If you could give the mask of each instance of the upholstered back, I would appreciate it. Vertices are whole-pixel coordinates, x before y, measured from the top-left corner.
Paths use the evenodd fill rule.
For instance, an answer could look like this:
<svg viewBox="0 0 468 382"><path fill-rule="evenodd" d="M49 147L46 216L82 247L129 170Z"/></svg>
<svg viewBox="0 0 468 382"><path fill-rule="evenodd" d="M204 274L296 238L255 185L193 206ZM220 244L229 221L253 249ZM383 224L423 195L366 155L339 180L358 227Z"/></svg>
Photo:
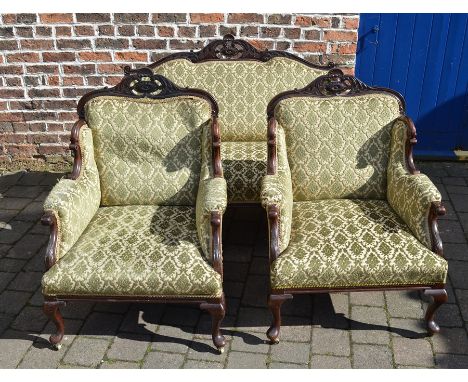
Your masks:
<svg viewBox="0 0 468 382"><path fill-rule="evenodd" d="M195 205L202 160L202 139L210 139L211 108L208 102L198 97L184 96L162 99L141 99L107 96L99 96L88 101L85 106L86 120L93 136L96 163L98 168L101 185L101 204L106 206L115 205Z"/></svg>
<svg viewBox="0 0 468 382"><path fill-rule="evenodd" d="M400 106L398 98L388 93L371 93L362 95L351 96L319 97L310 96L287 98L279 102L275 109L275 117L279 127L285 130L288 159L292 175L294 201L336 198L353 198L386 199L386 174L390 148L392 122L400 115Z"/></svg>
<svg viewBox="0 0 468 382"><path fill-rule="evenodd" d="M213 95L219 106L219 119L221 135L224 142L247 141L266 141L265 128L266 124L265 115L268 102L278 93L297 88L302 88L317 77L326 73L328 69L319 69L311 67L302 62L286 57L276 57L264 62L256 60L213 60L194 63L186 59L173 59L153 67L154 73L161 74L180 86L187 86L204 90Z"/></svg>

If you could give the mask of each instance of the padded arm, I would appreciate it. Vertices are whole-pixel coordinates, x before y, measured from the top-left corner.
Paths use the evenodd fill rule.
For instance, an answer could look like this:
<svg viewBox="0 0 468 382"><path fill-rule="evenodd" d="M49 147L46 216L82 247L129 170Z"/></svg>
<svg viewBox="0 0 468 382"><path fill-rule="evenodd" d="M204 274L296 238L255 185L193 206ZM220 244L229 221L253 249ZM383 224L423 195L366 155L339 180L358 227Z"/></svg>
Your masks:
<svg viewBox="0 0 468 382"><path fill-rule="evenodd" d="M45 214L52 214L55 218L57 226L57 234L54 261L48 263L49 265L63 257L74 244L81 235L98 209L101 197L99 177L97 167L95 162L92 135L91 130L84 124L79 131L78 151L80 150L81 158L82 162L80 171L76 179L61 179L54 187L46 199L44 205Z"/></svg>
<svg viewBox="0 0 468 382"><path fill-rule="evenodd" d="M429 220L432 204L440 204L441 196L438 190L427 176L416 171L412 163L411 154L411 146L415 140L415 132L414 127L410 119L406 118L399 118L394 124L392 129L391 148L387 174L388 178L387 197L391 206L408 226L416 237L428 248L432 249L432 244Z"/></svg>
<svg viewBox="0 0 468 382"><path fill-rule="evenodd" d="M284 130L280 126L276 126L276 150L277 166L275 174L265 176L262 181L261 194L261 202L269 215L273 208L278 214L278 242L279 254L287 248L290 239L292 218L293 197L291 175L287 158Z"/></svg>

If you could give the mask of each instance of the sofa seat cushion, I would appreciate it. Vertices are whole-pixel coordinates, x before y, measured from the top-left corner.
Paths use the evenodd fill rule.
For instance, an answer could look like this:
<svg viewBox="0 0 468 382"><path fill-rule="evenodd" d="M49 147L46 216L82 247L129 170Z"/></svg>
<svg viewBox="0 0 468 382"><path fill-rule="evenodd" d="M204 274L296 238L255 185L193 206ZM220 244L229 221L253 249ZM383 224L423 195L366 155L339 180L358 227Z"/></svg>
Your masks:
<svg viewBox="0 0 468 382"><path fill-rule="evenodd" d="M91 296L96 295L109 296L135 296L220 297L222 293L222 284L221 277L212 267L203 256L197 234L195 219L195 207L183 206L149 206L133 205L129 206L101 207L76 243L44 276L42 281L43 293L47 296Z"/></svg>
<svg viewBox="0 0 468 382"><path fill-rule="evenodd" d="M289 247L272 263L271 280L272 289L325 288L366 287L413 285L432 285L445 283L447 272L447 261L432 252L417 240L403 222L395 213L385 200L359 200L337 199L305 202L295 202L293 206L292 231Z"/></svg>
<svg viewBox="0 0 468 382"><path fill-rule="evenodd" d="M227 192L229 202L233 203L246 202L253 202L258 203L260 199L260 191L262 178L266 175L267 145L266 141L240 142L228 142L222 141L221 153L224 175L228 185Z"/></svg>

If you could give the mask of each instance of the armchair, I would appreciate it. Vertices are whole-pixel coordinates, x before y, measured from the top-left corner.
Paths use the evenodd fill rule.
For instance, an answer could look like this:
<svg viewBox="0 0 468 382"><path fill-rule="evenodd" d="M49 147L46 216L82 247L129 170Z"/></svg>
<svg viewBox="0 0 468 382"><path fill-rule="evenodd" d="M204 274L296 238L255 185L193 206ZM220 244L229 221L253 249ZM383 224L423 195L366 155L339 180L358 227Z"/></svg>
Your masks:
<svg viewBox="0 0 468 382"><path fill-rule="evenodd" d="M50 240L46 253L46 271L42 280L42 291L45 298L44 312L55 324L58 331L49 338L52 345L59 346L64 334L64 324L59 308L69 301L83 300L117 302L194 303L212 315L212 338L216 347L223 352L225 341L219 327L225 314L225 302L222 285L223 274L221 237L222 217L227 204L226 186L220 161L220 137L217 122L218 107L213 98L204 91L178 87L162 76L153 74L150 69L131 70L127 67L122 81L113 88L94 91L85 95L78 104L79 120L72 129L70 149L74 151L74 166L70 179L61 179L45 201L43 223L51 226Z"/></svg>
<svg viewBox="0 0 468 382"><path fill-rule="evenodd" d="M390 89L369 87L354 77L345 75L337 68L301 89L278 94L268 105L268 174L263 180L261 196L269 221L270 291L268 303L273 315L273 323L266 334L273 343L278 342L281 322L281 304L296 293L322 293L327 292L417 289L434 298L426 313L428 331L432 334L440 330L433 316L438 307L447 300L445 285L447 273L447 261L443 258L442 245L437 228L437 217L445 213L439 192L427 177L416 170L412 158L412 147L416 142L416 131L410 118L404 115L405 105L402 96Z"/></svg>

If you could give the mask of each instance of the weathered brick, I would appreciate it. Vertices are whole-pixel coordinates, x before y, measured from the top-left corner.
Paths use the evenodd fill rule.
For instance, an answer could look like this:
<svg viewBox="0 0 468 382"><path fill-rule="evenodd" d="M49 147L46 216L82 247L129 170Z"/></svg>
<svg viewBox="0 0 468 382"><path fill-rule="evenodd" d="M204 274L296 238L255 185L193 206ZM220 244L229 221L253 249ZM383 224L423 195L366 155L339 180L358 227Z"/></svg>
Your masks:
<svg viewBox="0 0 468 382"><path fill-rule="evenodd" d="M155 33L154 26L150 25L138 25L137 28L137 33L139 36L150 37L155 36Z"/></svg>
<svg viewBox="0 0 468 382"><path fill-rule="evenodd" d="M113 25L102 25L98 26L98 35L101 36L114 36L115 34L115 29Z"/></svg>
<svg viewBox="0 0 468 382"><path fill-rule="evenodd" d="M167 26L157 26L158 34L161 37L170 37L174 36L175 32L173 27Z"/></svg>
<svg viewBox="0 0 468 382"><path fill-rule="evenodd" d="M42 60L45 62L58 62L75 61L75 53L73 52L46 52L42 53Z"/></svg>
<svg viewBox="0 0 468 382"><path fill-rule="evenodd" d="M137 61L146 62L148 58L148 57L147 53L137 52L131 51L128 51L124 52L116 52L115 55L115 59L118 61L128 61L132 62Z"/></svg>
<svg viewBox="0 0 468 382"><path fill-rule="evenodd" d="M87 49L91 48L91 41L87 39L58 39L56 42L58 50L59 49L68 49L66 50L73 49L77 50L82 49Z"/></svg>
<svg viewBox="0 0 468 382"><path fill-rule="evenodd" d="M47 26L37 26L35 30L36 30L36 34L37 36L46 37L51 37L52 35L52 28Z"/></svg>
<svg viewBox="0 0 468 382"><path fill-rule="evenodd" d="M153 23L182 23L186 22L187 18L187 14L183 13L153 13L151 19Z"/></svg>
<svg viewBox="0 0 468 382"><path fill-rule="evenodd" d="M105 49L109 50L114 49L128 49L129 47L129 43L128 39L120 38L97 38L95 44L96 44L96 48L101 49Z"/></svg>
<svg viewBox="0 0 468 382"><path fill-rule="evenodd" d="M145 13L115 13L114 16L114 21L118 23L130 23L134 24L139 23L143 23L148 22L149 18L149 14Z"/></svg>
<svg viewBox="0 0 468 382"><path fill-rule="evenodd" d="M259 14L251 13L230 13L228 16L228 23L263 23L264 19L263 15Z"/></svg>
<svg viewBox="0 0 468 382"><path fill-rule="evenodd" d="M357 32L353 31L341 31L331 30L327 30L325 31L324 32L324 40L329 41L357 41Z"/></svg>
<svg viewBox="0 0 468 382"><path fill-rule="evenodd" d="M301 29L299 28L284 28L284 36L289 39L296 39L300 38Z"/></svg>
<svg viewBox="0 0 468 382"><path fill-rule="evenodd" d="M326 47L327 47L326 43L320 42L295 42L294 45L294 49L299 52L326 52Z"/></svg>
<svg viewBox="0 0 468 382"><path fill-rule="evenodd" d="M161 39L133 39L132 42L133 46L137 49L164 49L166 46L166 41Z"/></svg>
<svg viewBox="0 0 468 382"><path fill-rule="evenodd" d="M320 40L320 31L318 30L306 30L304 33L304 38L308 40Z"/></svg>
<svg viewBox="0 0 468 382"><path fill-rule="evenodd" d="M201 49L203 46L203 42L201 41L185 40L179 40L171 39L169 45L170 49L182 50L197 49Z"/></svg>
<svg viewBox="0 0 468 382"><path fill-rule="evenodd" d="M117 31L119 35L124 36L134 36L135 34L135 26L133 25L122 25L117 27Z"/></svg>
<svg viewBox="0 0 468 382"><path fill-rule="evenodd" d="M199 33L200 37L214 37L216 34L216 26L214 25L201 25L199 28Z"/></svg>
<svg viewBox="0 0 468 382"><path fill-rule="evenodd" d="M210 24L215 23L219 23L224 21L224 14L222 13L191 13L190 16L190 20L192 23L199 24L205 23Z"/></svg>
<svg viewBox="0 0 468 382"><path fill-rule="evenodd" d="M54 41L52 40L30 39L32 40L20 40L21 48L24 50L53 50L54 48Z"/></svg>
<svg viewBox="0 0 468 382"><path fill-rule="evenodd" d="M40 14L40 21L44 23L69 23L73 22L73 15L71 14L51 13L47 13L45 14Z"/></svg>
<svg viewBox="0 0 468 382"><path fill-rule="evenodd" d="M286 25L290 24L292 20L292 16L289 14L271 14L273 15L269 15L268 18L267 22L270 24L282 24Z"/></svg>
<svg viewBox="0 0 468 382"><path fill-rule="evenodd" d="M257 26L242 26L240 29L240 36L243 37L258 37L259 33L259 27Z"/></svg>
<svg viewBox="0 0 468 382"><path fill-rule="evenodd" d="M97 23L110 22L111 18L109 13L76 13L76 18L77 22L90 23Z"/></svg>
<svg viewBox="0 0 468 382"><path fill-rule="evenodd" d="M279 36L281 31L281 28L275 27L261 27L260 30L260 36L263 37L270 38L274 38Z"/></svg>
<svg viewBox="0 0 468 382"><path fill-rule="evenodd" d="M1 39L3 40L0 40L0 50L6 50L4 51L13 50L17 50L18 48L18 44L17 40L12 40L14 39L9 40L5 39Z"/></svg>
<svg viewBox="0 0 468 382"><path fill-rule="evenodd" d="M178 36L181 37L186 37L191 38L195 37L196 33L196 28L191 26L180 26L178 29Z"/></svg>
<svg viewBox="0 0 468 382"><path fill-rule="evenodd" d="M331 18L329 17L314 17L298 15L296 18L295 24L304 27L308 27L315 26L323 28L331 27Z"/></svg>
<svg viewBox="0 0 468 382"><path fill-rule="evenodd" d="M55 33L57 37L64 37L71 36L72 34L72 28L68 26L58 26L56 27L55 28Z"/></svg>
<svg viewBox="0 0 468 382"><path fill-rule="evenodd" d="M0 27L0 37L13 37L14 35L13 31L13 27Z"/></svg>
<svg viewBox="0 0 468 382"><path fill-rule="evenodd" d="M95 34L94 27L90 25L75 25L74 28L75 34L78 36L92 36Z"/></svg>

